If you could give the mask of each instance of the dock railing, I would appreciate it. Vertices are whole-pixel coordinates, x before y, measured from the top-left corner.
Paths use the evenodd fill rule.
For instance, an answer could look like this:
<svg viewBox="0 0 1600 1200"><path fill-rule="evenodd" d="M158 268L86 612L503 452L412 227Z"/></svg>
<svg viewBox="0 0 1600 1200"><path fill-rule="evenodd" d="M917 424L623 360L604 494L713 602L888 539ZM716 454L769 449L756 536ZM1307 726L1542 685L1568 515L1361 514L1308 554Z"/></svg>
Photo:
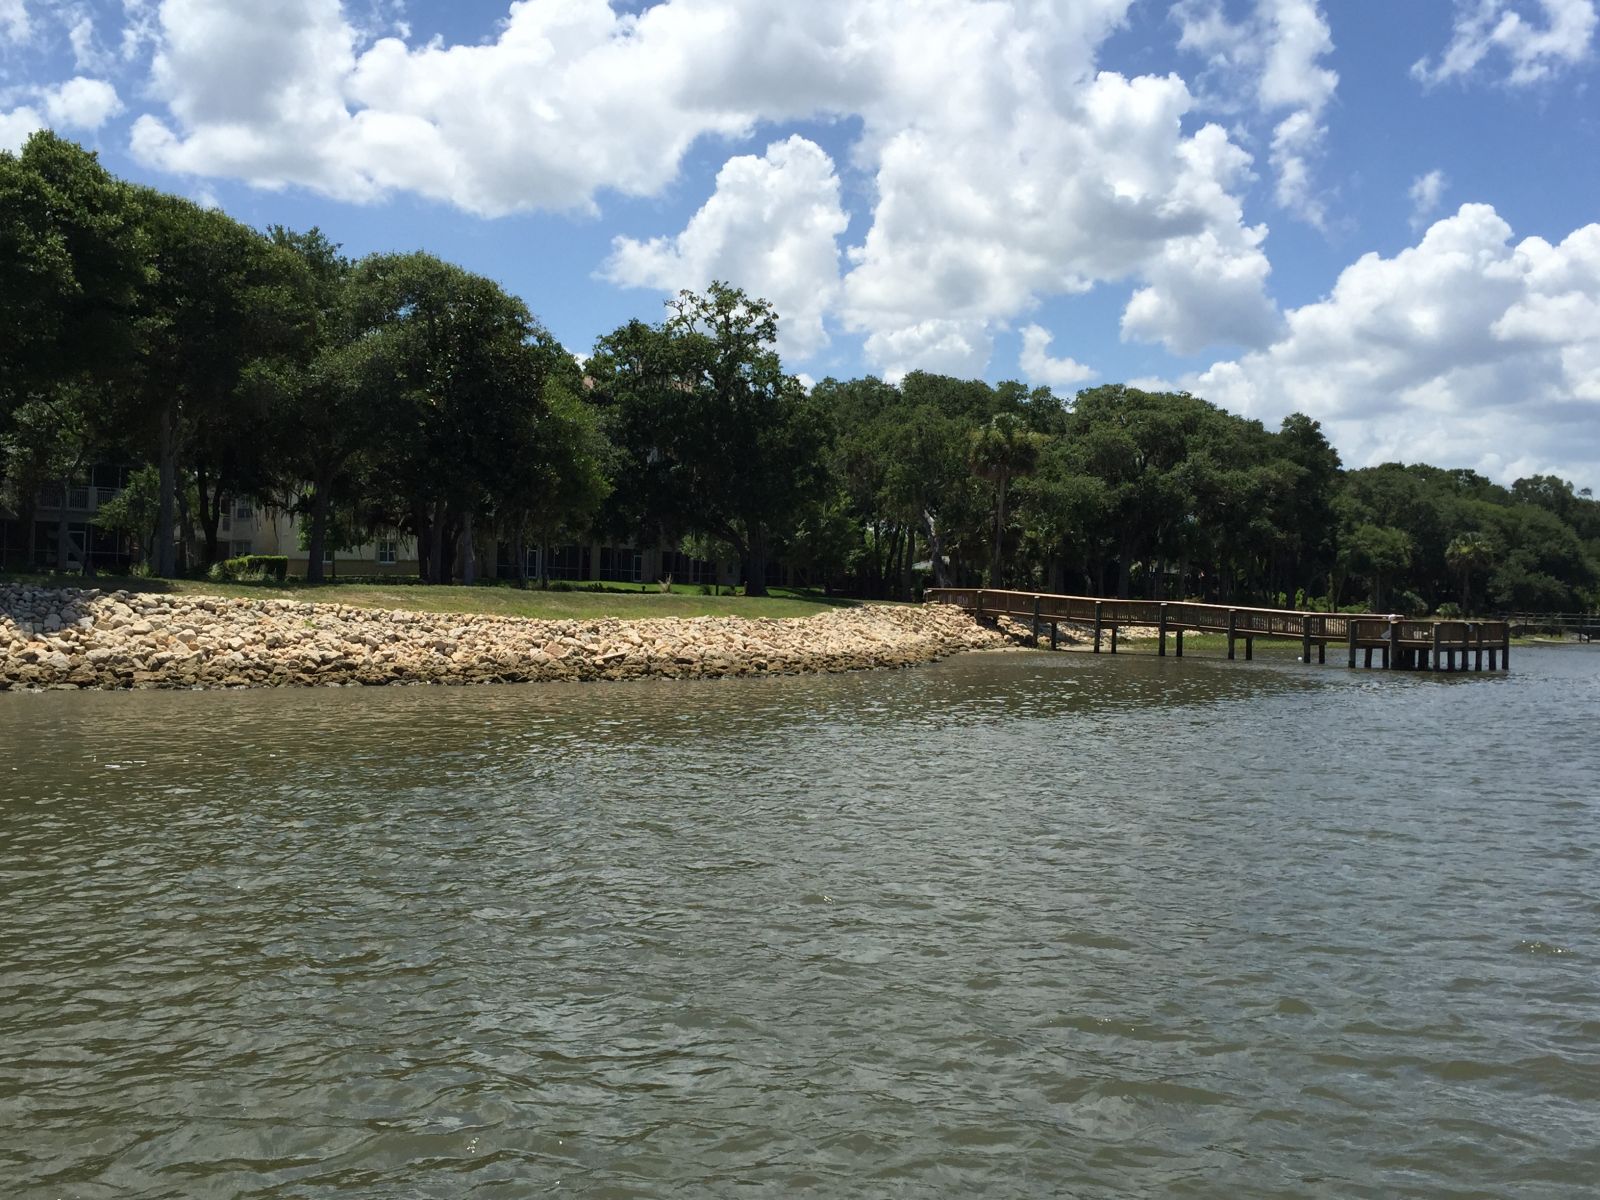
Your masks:
<svg viewBox="0 0 1600 1200"><path fill-rule="evenodd" d="M982 619L1004 617L1031 622L1036 636L1048 625L1052 647L1058 644L1061 623L1093 630L1093 649L1098 654L1108 638L1111 652L1117 653L1119 631L1135 626L1156 631L1158 655L1166 656L1169 636L1175 640L1176 656L1182 657L1184 631L1226 635L1228 659L1235 659L1238 642L1243 642L1246 661L1251 660L1256 637L1299 641L1307 663L1314 647L1319 662L1326 662L1328 644L1346 646L1349 666L1355 668L1359 656L1369 668L1377 655L1381 666L1392 669L1483 670L1486 655L1490 670L1508 670L1511 624L1503 620L1406 618L1398 615L1330 613L1197 603L1089 597L981 588L938 588L927 591L926 600L958 606Z"/></svg>

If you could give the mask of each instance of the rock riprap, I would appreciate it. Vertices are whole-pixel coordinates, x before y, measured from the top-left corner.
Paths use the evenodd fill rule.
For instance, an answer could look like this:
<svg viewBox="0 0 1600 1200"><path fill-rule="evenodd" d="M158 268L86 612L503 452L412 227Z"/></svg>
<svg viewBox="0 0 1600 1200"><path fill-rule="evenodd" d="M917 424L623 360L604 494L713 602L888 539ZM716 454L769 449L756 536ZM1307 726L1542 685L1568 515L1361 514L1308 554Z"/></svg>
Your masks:
<svg viewBox="0 0 1600 1200"><path fill-rule="evenodd" d="M382 610L332 604L0 585L0 690L60 688L194 688L607 680L652 677L696 678L771 673L829 672L914 665L962 651L1004 646L1006 638L951 606L867 606L836 609L805 619L694 618L559 620Z"/></svg>

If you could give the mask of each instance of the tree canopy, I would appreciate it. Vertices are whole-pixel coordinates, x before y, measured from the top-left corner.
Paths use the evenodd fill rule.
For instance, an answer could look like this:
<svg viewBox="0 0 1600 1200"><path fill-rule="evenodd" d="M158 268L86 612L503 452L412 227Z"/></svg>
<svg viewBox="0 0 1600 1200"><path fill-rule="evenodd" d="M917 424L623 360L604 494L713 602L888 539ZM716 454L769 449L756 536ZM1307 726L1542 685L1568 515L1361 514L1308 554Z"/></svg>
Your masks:
<svg viewBox="0 0 1600 1200"><path fill-rule="evenodd" d="M255 229L185 200L115 180L87 150L40 132L18 154L0 153L0 504L31 530L39 494L83 483L97 462L113 462L135 485L101 519L159 574L206 568L226 552L221 520L230 497L294 512L304 523L310 580L320 580L325 551L380 534L413 537L426 581L474 580L497 546L526 582L529 545L603 539L734 556L748 591L762 593L778 561L812 584L869 597L912 598L924 582L1229 602L1406 610L1589 607L1600 599L1600 502L1562 478L1535 474L1504 487L1471 471L1397 462L1347 471L1316 419L1296 412L1272 429L1189 395L1107 383L1064 398L1042 388L913 372L900 380L827 378L810 388L786 370L776 350L780 316L768 302L720 281L676 296L658 321L632 320L600 337L582 364L497 282L425 253L382 253L352 261L321 230ZM63 506L54 560L70 563Z"/></svg>

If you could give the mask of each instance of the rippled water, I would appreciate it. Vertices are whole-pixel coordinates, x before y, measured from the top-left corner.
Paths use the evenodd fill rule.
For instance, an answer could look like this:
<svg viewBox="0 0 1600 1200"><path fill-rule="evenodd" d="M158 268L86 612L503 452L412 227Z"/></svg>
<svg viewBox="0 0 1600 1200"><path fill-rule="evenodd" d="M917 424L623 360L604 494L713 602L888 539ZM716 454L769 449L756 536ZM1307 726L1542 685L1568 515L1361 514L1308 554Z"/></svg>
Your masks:
<svg viewBox="0 0 1600 1200"><path fill-rule="evenodd" d="M0 1195L8 1198L698 1196L1592 1196L1600 1173L1600 651L1519 650L1510 677L1461 678L1141 656L983 655L908 672L696 683L178 694L0 696Z"/></svg>

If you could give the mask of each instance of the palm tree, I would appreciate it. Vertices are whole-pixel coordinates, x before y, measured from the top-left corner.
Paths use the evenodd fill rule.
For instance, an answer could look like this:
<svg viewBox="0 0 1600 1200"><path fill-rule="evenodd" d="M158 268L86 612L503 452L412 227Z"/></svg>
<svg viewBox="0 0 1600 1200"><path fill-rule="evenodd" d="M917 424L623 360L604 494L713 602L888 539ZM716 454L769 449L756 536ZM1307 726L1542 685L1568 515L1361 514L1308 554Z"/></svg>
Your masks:
<svg viewBox="0 0 1600 1200"><path fill-rule="evenodd" d="M1457 535L1447 546L1445 552L1446 563L1459 576L1461 592L1461 610L1464 615L1471 611L1470 598L1471 578L1473 573L1492 565L1497 552L1491 540L1481 532L1474 531Z"/></svg>
<svg viewBox="0 0 1600 1200"><path fill-rule="evenodd" d="M987 583L991 587L1000 587L1004 536L1006 524L1008 488L1015 477L1031 473L1037 466L1042 436L1029 430L1020 418L1011 413L1001 413L972 434L968 458L972 473L994 485L994 532Z"/></svg>

